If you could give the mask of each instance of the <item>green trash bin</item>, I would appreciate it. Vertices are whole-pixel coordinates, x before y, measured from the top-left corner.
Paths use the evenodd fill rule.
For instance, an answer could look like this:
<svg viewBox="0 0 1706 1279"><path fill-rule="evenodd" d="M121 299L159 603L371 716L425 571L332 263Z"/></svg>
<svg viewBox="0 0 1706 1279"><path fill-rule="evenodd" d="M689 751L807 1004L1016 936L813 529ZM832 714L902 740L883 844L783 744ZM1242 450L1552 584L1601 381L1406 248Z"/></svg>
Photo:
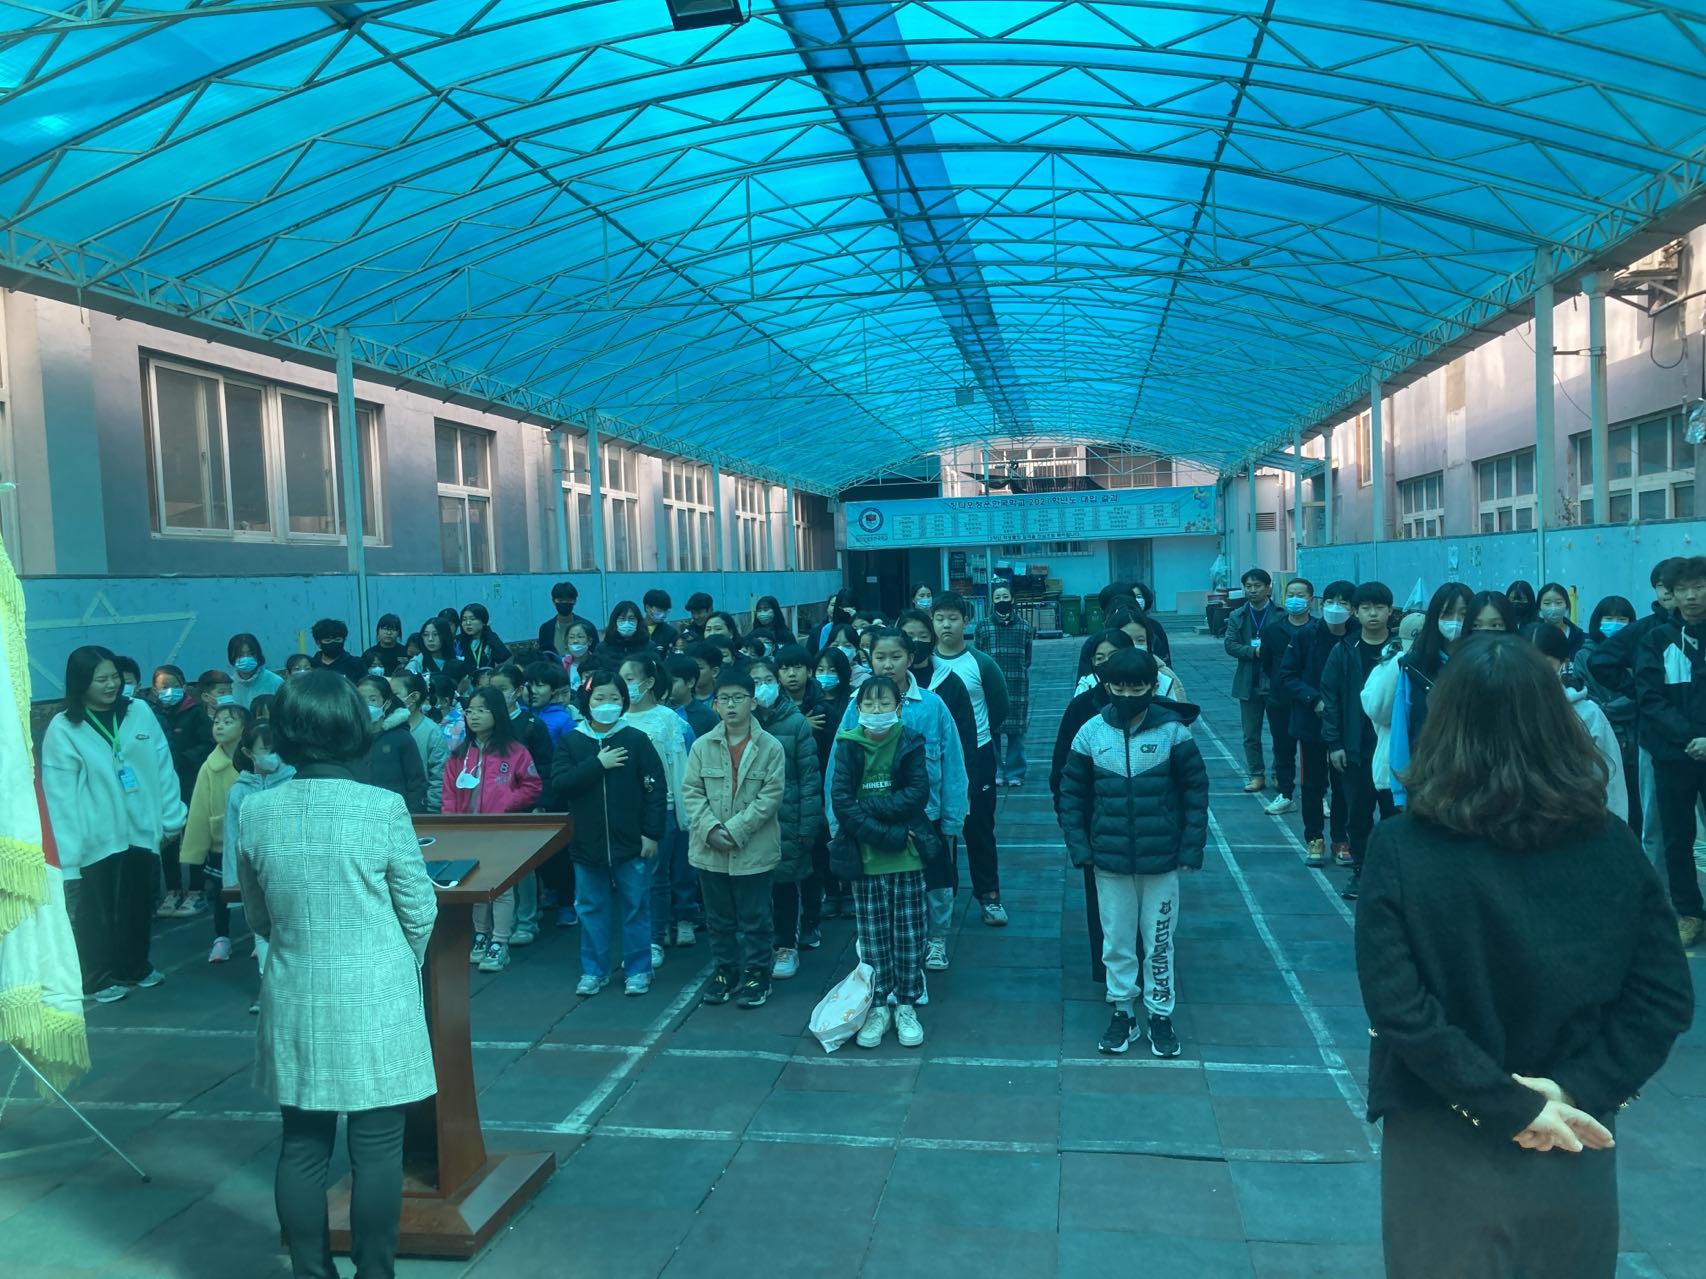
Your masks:
<svg viewBox="0 0 1706 1279"><path fill-rule="evenodd" d="M1082 635L1082 598L1068 595L1061 598L1061 625L1064 634L1070 636Z"/></svg>
<svg viewBox="0 0 1706 1279"><path fill-rule="evenodd" d="M1104 629L1104 611L1098 598L1087 596L1083 597L1085 634L1095 634Z"/></svg>

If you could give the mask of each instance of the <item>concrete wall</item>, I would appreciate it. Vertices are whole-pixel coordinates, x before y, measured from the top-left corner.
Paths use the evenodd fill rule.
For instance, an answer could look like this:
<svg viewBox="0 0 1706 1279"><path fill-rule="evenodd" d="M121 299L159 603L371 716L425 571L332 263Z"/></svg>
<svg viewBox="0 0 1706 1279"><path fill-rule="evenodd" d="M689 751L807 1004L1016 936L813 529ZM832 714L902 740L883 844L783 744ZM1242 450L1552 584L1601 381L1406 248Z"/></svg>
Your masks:
<svg viewBox="0 0 1706 1279"><path fill-rule="evenodd" d="M1304 548L1301 554L1302 570L1318 587L1335 578L1385 581L1401 603L1420 579L1427 594L1446 581L1459 580L1478 590L1502 590L1519 577L1540 587L1543 576L1572 588L1577 596L1579 620L1585 621L1595 603L1607 595L1623 595L1643 610L1651 597L1648 581L1652 566L1666 557L1706 553L1706 521L1669 521L1662 523L1557 530L1547 534L1545 574L1540 571L1538 538L1533 532Z"/></svg>
<svg viewBox="0 0 1706 1279"><path fill-rule="evenodd" d="M348 622L356 649L358 598L356 579L343 573L260 577L64 577L24 579L33 698L44 701L61 695L66 656L79 645L96 644L135 658L146 673L158 664L179 664L192 676L208 667L227 667L226 642L232 634L249 630L261 639L269 664L276 669L291 651L314 651L307 632L317 618L331 616ZM559 574L516 574L485 577L411 574L374 576L369 579L370 618L396 611L410 631L442 608L482 602L490 609L492 626L506 640L535 638L539 624L553 613L548 590ZM686 596L701 589L742 620L758 594L775 594L786 608L806 604L816 617L840 577L834 572L752 574L612 574L602 584L596 574L572 575L580 594L579 612L602 623L619 599L639 599L644 590L658 585L671 592L675 617L684 616Z"/></svg>

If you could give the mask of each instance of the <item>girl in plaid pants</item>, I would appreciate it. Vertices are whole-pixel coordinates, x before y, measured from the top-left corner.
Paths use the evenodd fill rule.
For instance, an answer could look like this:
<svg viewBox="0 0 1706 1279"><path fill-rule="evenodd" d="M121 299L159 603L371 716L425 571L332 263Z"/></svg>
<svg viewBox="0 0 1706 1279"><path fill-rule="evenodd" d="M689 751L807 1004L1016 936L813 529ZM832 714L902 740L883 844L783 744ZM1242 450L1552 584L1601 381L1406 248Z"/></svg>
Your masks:
<svg viewBox="0 0 1706 1279"><path fill-rule="evenodd" d="M923 993L923 959L926 933L925 858L940 855L941 841L925 816L928 788L923 737L899 722L899 688L888 676L872 676L858 691L859 724L836 734L836 757L831 797L839 832L830 849L832 874L853 887L859 955L874 969L874 1004L857 1038L861 1047L877 1048L891 1023L888 996L897 1000L892 1022L902 1046L917 1047L924 1039L914 1006Z"/></svg>

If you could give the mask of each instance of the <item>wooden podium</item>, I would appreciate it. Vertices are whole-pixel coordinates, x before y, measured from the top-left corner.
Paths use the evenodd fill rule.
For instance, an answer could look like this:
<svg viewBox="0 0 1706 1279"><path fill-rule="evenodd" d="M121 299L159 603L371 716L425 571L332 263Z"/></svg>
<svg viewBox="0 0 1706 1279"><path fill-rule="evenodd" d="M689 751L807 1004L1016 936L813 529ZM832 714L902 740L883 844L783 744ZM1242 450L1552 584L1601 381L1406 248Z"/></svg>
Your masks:
<svg viewBox="0 0 1706 1279"><path fill-rule="evenodd" d="M477 859L478 867L456 887L437 889L438 916L429 944L425 973L426 1009L438 1087L437 1094L408 1108L404 1152L405 1171L399 1252L406 1255L470 1259L525 1204L555 1169L553 1152L487 1154L478 1116L471 1046L470 985L473 905L490 902L569 843L573 827L566 816L545 813L493 816L418 816L413 820L418 836L435 840L421 851L425 860ZM334 1251L349 1251L349 1183L347 1178L330 1193L331 1244Z"/></svg>

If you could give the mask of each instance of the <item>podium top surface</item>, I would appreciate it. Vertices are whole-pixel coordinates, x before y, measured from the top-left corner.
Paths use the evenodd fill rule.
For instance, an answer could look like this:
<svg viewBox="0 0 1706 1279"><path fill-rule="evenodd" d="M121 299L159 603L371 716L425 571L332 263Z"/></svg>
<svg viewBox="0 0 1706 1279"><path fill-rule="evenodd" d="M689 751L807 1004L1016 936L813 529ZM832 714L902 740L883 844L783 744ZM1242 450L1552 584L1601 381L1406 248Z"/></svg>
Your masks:
<svg viewBox="0 0 1706 1279"><path fill-rule="evenodd" d="M503 815L415 815L413 823L417 836L435 841L421 850L424 861L474 859L479 866L454 888L437 888L439 902L489 903L568 844L572 835L572 821L564 814L526 813Z"/></svg>

